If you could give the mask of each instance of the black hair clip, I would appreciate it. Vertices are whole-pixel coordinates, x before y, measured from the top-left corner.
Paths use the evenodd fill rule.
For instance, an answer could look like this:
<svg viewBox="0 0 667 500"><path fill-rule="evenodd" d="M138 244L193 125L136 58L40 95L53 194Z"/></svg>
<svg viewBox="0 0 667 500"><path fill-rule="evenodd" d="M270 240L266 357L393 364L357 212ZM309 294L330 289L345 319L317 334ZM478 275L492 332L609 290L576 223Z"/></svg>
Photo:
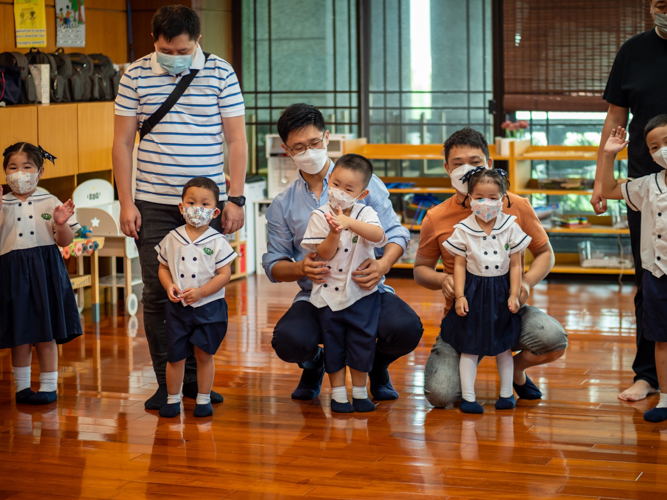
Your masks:
<svg viewBox="0 0 667 500"><path fill-rule="evenodd" d="M55 166L55 161L57 158L43 149L41 146L38 146L40 152L43 158L48 160L52 162Z"/></svg>
<svg viewBox="0 0 667 500"><path fill-rule="evenodd" d="M496 171L504 178L507 179L509 176L508 172L507 172L504 170L499 168L497 169L493 169Z"/></svg>
<svg viewBox="0 0 667 500"><path fill-rule="evenodd" d="M486 170L486 167L479 166L474 169L468 172L462 176L459 180L463 183L465 183L469 181L472 176L481 171Z"/></svg>

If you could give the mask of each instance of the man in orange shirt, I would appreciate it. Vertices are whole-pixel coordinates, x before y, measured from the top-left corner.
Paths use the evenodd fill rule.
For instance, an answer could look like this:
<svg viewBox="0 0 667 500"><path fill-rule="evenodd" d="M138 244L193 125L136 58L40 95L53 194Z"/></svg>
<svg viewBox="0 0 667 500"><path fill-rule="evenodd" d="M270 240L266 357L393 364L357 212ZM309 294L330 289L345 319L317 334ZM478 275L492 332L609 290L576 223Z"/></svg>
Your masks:
<svg viewBox="0 0 667 500"><path fill-rule="evenodd" d="M551 362L561 357L567 346L567 335L560 323L539 309L525 304L530 295L530 290L547 276L554 264L554 254L547 235L528 200L509 192L502 209L504 213L516 216L518 225L532 240L528 248L534 258L529 270L523 276L520 295L522 326L520 338L514 350L521 351L514 356L514 388L520 398L529 399L539 399L543 395L524 372L527 368ZM445 315L453 303L454 293L454 258L442 245L453 233L455 225L470 215L470 207L461 205L467 194L458 190L456 194L427 213L422 224L420 241L414 268L414 278L419 285L432 290L442 290L445 300ZM459 400L461 396L459 369L460 354L438 336L425 367L425 377L424 386L426 398L436 407L444 407ZM493 161L490 156L487 142L482 134L470 128L465 128L454 133L444 144L445 168L449 174L464 165L492 167ZM444 272L435 271L439 258L444 263Z"/></svg>

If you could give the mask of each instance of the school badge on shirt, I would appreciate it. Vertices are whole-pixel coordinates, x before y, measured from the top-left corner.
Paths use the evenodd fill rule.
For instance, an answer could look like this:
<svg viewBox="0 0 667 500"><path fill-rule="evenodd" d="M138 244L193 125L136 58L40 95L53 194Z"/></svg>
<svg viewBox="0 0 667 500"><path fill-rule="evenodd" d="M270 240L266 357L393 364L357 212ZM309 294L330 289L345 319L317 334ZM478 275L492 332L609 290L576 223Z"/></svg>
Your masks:
<svg viewBox="0 0 667 500"><path fill-rule="evenodd" d="M213 254L213 250L207 247L206 246L203 250L206 255L210 255L209 256Z"/></svg>
<svg viewBox="0 0 667 500"><path fill-rule="evenodd" d="M47 221L52 219L52 215L47 213L44 213L40 215L44 220L48 220Z"/></svg>

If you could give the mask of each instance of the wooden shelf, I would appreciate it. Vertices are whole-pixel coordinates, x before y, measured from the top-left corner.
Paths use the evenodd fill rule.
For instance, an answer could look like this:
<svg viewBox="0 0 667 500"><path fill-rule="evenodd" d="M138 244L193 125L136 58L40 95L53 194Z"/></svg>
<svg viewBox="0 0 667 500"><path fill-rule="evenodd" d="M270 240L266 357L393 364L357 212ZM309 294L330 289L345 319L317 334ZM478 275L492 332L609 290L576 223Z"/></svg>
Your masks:
<svg viewBox="0 0 667 500"><path fill-rule="evenodd" d="M573 274L593 274L616 275L624 274L625 275L634 275L635 271L634 268L627 268L623 269L617 268L585 268L578 265L556 264L549 273L560 273L564 274L568 273Z"/></svg>
<svg viewBox="0 0 667 500"><path fill-rule="evenodd" d="M539 146L530 145L523 147L522 151L514 156L517 161L527 160L534 161L538 160L549 161L589 161L587 160L597 161L598 146ZM627 148L617 155L617 160L623 160L627 159Z"/></svg>
<svg viewBox="0 0 667 500"><path fill-rule="evenodd" d="M586 227L574 227L570 228L566 227L556 227L549 229L545 229L547 233L556 234L602 234L625 235L629 235L629 229L625 228L615 228L608 226L603 226L593 225Z"/></svg>
<svg viewBox="0 0 667 500"><path fill-rule="evenodd" d="M512 191L516 194L521 195L533 195L540 194L560 196L571 195L591 196L594 192L591 190L561 190L557 189L519 188Z"/></svg>
<svg viewBox="0 0 667 500"><path fill-rule="evenodd" d="M443 144L423 144L419 145L409 144L368 144L365 138L360 139L346 140L343 144L343 154L354 153L362 155L369 159L386 160L434 160L443 161ZM489 144L489 151L491 158L495 160L509 160L509 156L501 156L496 154L495 144Z"/></svg>
<svg viewBox="0 0 667 500"><path fill-rule="evenodd" d="M414 263L404 262L398 262L392 266L392 268L397 269L413 269L414 267ZM436 267L437 270L443 270L444 268L443 263L439 262Z"/></svg>
<svg viewBox="0 0 667 500"><path fill-rule="evenodd" d="M442 187L414 187L412 188L394 188L388 189L389 193L400 193L407 194L411 193L420 194L442 194L446 193L451 194L455 193L455 189L451 188Z"/></svg>

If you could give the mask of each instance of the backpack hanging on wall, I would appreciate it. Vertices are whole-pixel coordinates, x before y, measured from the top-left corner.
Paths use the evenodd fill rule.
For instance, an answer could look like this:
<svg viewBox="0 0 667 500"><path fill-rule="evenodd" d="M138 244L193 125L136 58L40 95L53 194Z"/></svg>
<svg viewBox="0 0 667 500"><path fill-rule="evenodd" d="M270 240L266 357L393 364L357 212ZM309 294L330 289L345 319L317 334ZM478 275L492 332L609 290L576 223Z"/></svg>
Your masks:
<svg viewBox="0 0 667 500"><path fill-rule="evenodd" d="M99 100L113 100L117 94L120 75L115 69L111 60L108 56L101 54L90 54L89 56L93 62L93 80L99 88Z"/></svg>
<svg viewBox="0 0 667 500"><path fill-rule="evenodd" d="M27 104L36 103L37 99L37 95L34 80L28 68L28 63L25 55L19 52L4 52L0 54L0 66L16 67L20 69L21 80L18 104Z"/></svg>
<svg viewBox="0 0 667 500"><path fill-rule="evenodd" d="M68 54L65 53L63 48L57 48L55 52L50 54L56 65L58 75L64 79L62 102L72 102L71 79L73 75L72 63Z"/></svg>
<svg viewBox="0 0 667 500"><path fill-rule="evenodd" d="M9 104L17 104L21 95L21 69L16 66L8 66L0 65L0 101Z"/></svg>
<svg viewBox="0 0 667 500"><path fill-rule="evenodd" d="M52 102L62 102L65 93L66 81L58 72L57 64L53 56L42 52L35 48L31 48L30 50L26 55L28 64L49 64L49 79L50 97Z"/></svg>
<svg viewBox="0 0 667 500"><path fill-rule="evenodd" d="M68 55L71 62L73 75L70 79L71 95L73 101L82 101L99 100L99 87L96 85L97 81L93 79L93 60L88 56L81 53L70 53Z"/></svg>

